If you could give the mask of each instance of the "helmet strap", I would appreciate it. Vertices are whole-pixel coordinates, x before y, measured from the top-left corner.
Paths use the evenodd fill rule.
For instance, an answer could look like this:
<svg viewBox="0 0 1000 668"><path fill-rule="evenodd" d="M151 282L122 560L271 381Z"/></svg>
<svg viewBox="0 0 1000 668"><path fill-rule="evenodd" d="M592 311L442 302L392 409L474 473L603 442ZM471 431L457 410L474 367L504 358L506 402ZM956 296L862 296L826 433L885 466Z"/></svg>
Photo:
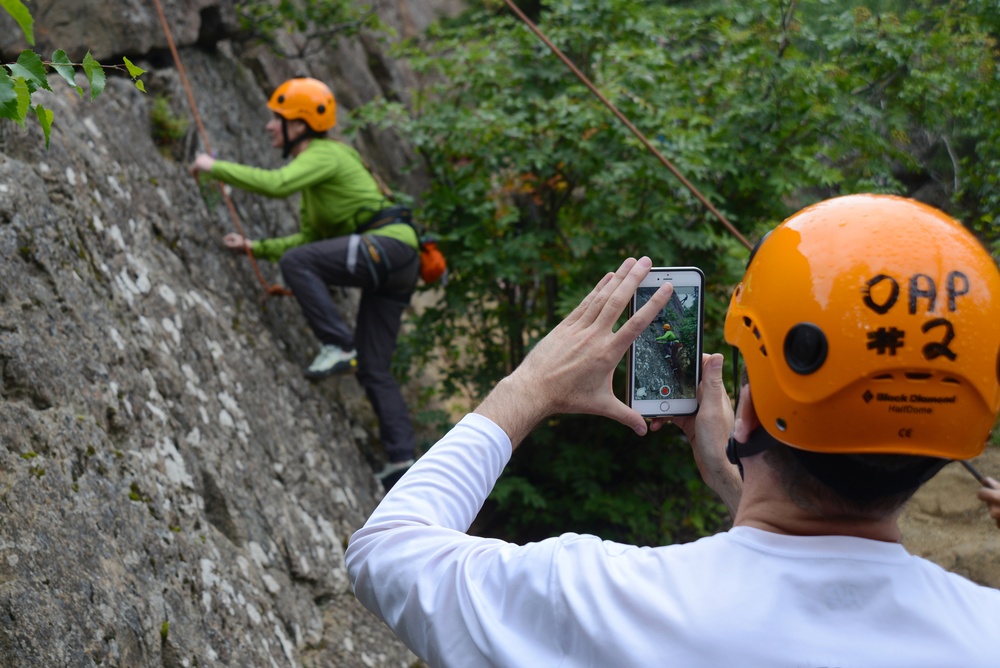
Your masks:
<svg viewBox="0 0 1000 668"><path fill-rule="evenodd" d="M749 436L745 443L736 440L734 436L730 437L726 450L727 457L730 463L737 466L742 480L745 476L741 458L752 456L764 452L779 442L771 436L762 426L758 426Z"/></svg>
<svg viewBox="0 0 1000 668"><path fill-rule="evenodd" d="M751 433L745 443L738 441L731 435L726 450L726 454L730 463L737 466L741 479L744 480L744 469L741 458L756 455L770 448L778 442L759 425ZM734 414L738 411L741 392L744 378L740 371L740 353L738 348L734 346L732 357L733 386L736 397L736 402L734 408Z"/></svg>
<svg viewBox="0 0 1000 668"><path fill-rule="evenodd" d="M282 134L283 138L282 157L287 159L296 145L305 140L321 136L321 133L317 133L310 127L306 124L307 129L294 140L290 140L288 132L288 120L282 116L281 118L282 124Z"/></svg>

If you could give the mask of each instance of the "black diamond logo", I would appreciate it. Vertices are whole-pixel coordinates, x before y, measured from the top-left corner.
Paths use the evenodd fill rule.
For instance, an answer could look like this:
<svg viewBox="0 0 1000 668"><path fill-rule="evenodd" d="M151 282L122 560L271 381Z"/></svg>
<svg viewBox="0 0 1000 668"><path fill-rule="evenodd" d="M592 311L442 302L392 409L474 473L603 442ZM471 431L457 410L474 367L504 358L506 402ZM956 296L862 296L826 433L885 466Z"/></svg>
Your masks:
<svg viewBox="0 0 1000 668"><path fill-rule="evenodd" d="M866 390L862 397L865 402L867 403L871 401L874 397L874 395L869 391L871 390Z"/></svg>

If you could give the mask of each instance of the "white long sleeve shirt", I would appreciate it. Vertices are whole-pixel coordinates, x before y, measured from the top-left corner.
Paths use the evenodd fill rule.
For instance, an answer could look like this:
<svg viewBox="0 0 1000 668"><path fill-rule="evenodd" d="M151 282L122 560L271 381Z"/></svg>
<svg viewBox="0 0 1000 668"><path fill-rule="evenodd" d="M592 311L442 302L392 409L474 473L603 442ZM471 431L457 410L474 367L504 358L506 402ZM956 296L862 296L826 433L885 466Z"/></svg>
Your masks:
<svg viewBox="0 0 1000 668"><path fill-rule="evenodd" d="M384 499L363 528L353 535L345 558L357 598L388 625L409 648L434 667L544 667L813 668L997 668L1000 664L1000 591L982 587L907 553L901 545L844 536L798 537L741 527L687 544L650 548L614 543L592 536L568 534L524 546L465 535L512 453L507 435L488 419L471 413L419 460Z"/></svg>

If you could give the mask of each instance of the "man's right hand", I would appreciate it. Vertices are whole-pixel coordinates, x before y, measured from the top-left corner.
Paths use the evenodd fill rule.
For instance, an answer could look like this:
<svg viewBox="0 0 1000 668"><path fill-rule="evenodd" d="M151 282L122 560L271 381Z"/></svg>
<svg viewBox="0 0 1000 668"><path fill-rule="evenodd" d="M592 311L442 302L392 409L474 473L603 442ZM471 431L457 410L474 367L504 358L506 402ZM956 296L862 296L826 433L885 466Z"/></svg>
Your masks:
<svg viewBox="0 0 1000 668"><path fill-rule="evenodd" d="M199 172L210 172L216 159L206 153L198 153L193 163L189 166L189 171L192 176L198 176Z"/></svg>
<svg viewBox="0 0 1000 668"><path fill-rule="evenodd" d="M603 416L616 420L642 435L648 431L642 416L615 397L612 386L612 374L631 344L665 306L672 293L672 286L665 282L645 305L615 331L615 324L627 306L639 283L648 273L652 263L647 256L639 260L627 259L614 274L607 274L579 306L536 345L517 369L501 381L475 411L491 420L506 432L515 448L540 421L554 414L579 413Z"/></svg>

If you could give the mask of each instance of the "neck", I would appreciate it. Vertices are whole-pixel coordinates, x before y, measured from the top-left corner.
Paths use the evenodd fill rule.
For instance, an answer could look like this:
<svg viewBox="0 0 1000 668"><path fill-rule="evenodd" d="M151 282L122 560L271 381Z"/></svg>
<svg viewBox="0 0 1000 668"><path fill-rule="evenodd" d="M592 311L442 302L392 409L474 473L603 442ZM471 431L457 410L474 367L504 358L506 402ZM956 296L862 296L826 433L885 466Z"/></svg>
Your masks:
<svg viewBox="0 0 1000 668"><path fill-rule="evenodd" d="M304 151L310 144L313 138L307 138L296 143L291 149L289 153L290 157L295 157Z"/></svg>
<svg viewBox="0 0 1000 668"><path fill-rule="evenodd" d="M806 508L789 498L771 469L760 461L760 455L744 459L746 478L734 521L734 526L748 526L778 534L807 536L828 535L843 535L895 543L901 541L901 532L898 526L899 511L880 519L863 519L825 514L822 509Z"/></svg>
<svg viewBox="0 0 1000 668"><path fill-rule="evenodd" d="M834 535L850 536L893 543L900 543L901 535L896 516L882 520L862 521L840 518L818 518L814 515L795 508L768 509L766 505L756 505L745 507L741 504L734 522L734 526L748 526L762 530L780 534L805 536Z"/></svg>

